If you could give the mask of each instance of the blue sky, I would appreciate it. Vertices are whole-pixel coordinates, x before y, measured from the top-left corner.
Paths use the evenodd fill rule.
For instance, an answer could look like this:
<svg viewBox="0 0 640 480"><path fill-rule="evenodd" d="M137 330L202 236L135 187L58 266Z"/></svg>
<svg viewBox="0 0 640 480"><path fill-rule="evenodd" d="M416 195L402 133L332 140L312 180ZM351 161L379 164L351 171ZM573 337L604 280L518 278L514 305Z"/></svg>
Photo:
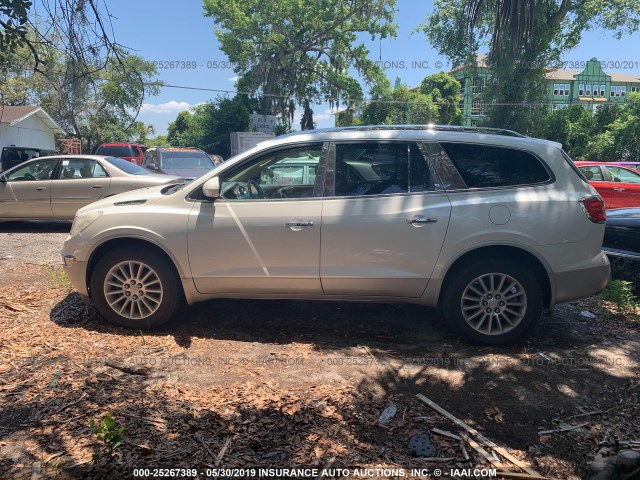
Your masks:
<svg viewBox="0 0 640 480"><path fill-rule="evenodd" d="M175 60L196 62L197 69L160 69L159 78L170 84L226 90L233 90L235 73L224 65L226 57L220 49L214 33L213 20L203 16L201 2L191 0L171 1L165 0L109 0L108 4L112 15L116 40L147 60L168 61ZM428 44L423 33L412 33L433 8L431 1L398 0L396 22L399 26L397 38L373 42L369 45L372 59L386 62L387 77L393 82L398 75L403 82L411 86L419 84L425 76L448 68L447 62ZM564 55L564 61L585 61L595 56L600 60L617 61L631 61L639 67L625 72L640 72L640 32L616 41L608 31L592 31L586 33L580 46ZM168 123L176 118L178 112L215 97L215 93L164 88L159 96L148 98L138 119L155 126L157 134L165 134ZM327 105L316 105L314 109L314 117L319 127L333 126L333 120ZM442 68L436 68L436 62L442 62ZM223 64L221 68L212 62L219 62Z"/></svg>

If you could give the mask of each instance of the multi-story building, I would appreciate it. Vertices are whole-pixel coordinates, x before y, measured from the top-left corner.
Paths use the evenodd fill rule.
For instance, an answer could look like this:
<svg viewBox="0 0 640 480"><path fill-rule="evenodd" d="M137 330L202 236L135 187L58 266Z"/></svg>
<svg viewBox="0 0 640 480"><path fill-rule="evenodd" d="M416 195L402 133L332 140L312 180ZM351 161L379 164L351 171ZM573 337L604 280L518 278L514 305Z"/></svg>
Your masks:
<svg viewBox="0 0 640 480"><path fill-rule="evenodd" d="M547 93L546 99L550 109L554 111L574 104L578 104L594 112L603 104L611 102L620 104L626 101L629 93L640 92L640 73L622 73L614 72L608 73L603 70L603 63L594 58L585 62L567 62L583 68L567 70L562 69L550 70L546 73ZM491 74L485 62L486 55L479 55L476 70L465 66L457 68L448 73L453 76L461 83L461 109L463 113L463 124L471 126L481 123L485 110L482 97L484 90L492 85ZM611 62L613 67L626 68L640 67L640 62Z"/></svg>

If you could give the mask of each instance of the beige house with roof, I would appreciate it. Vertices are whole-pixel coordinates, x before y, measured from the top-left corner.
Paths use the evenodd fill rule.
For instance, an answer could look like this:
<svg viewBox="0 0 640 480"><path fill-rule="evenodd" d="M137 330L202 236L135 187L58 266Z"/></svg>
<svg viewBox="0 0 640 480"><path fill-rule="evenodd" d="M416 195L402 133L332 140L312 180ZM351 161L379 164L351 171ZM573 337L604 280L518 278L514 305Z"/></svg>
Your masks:
<svg viewBox="0 0 640 480"><path fill-rule="evenodd" d="M55 121L39 106L0 106L0 150L5 147L10 146L36 148L48 150L55 150L55 135L61 135L65 133Z"/></svg>

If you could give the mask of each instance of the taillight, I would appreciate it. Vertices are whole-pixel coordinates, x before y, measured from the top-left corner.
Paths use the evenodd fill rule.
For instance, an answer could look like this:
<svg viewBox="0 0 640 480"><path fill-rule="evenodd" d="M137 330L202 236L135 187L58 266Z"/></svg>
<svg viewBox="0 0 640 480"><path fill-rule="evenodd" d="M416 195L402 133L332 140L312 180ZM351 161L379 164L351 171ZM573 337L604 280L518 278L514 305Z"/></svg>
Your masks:
<svg viewBox="0 0 640 480"><path fill-rule="evenodd" d="M595 223L606 223L606 212L605 203L602 197L594 196L580 199L579 202L585 214L589 220Z"/></svg>

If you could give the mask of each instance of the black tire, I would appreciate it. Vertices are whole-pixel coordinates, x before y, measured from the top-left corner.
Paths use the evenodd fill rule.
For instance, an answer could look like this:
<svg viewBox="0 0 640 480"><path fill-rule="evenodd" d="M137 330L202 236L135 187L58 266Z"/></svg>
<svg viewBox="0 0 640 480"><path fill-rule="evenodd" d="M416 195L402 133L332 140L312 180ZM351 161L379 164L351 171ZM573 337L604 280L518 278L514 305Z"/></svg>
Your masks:
<svg viewBox="0 0 640 480"><path fill-rule="evenodd" d="M453 277L447 283L441 298L441 310L447 322L457 334L469 343L481 345L499 346L512 344L530 334L543 313L543 300L540 282L534 274L526 265L517 263L512 260L493 259L479 260L452 272ZM524 297L526 305L519 310L521 318L513 328L505 322L505 312L499 317L501 321L497 323L495 315L491 321L505 326L509 330L502 333L489 334L475 329L465 319L463 311L463 296L467 287L480 277L494 273L499 280L499 275L506 275L519 283L522 288L507 292L509 296L521 293L522 289L525 296L515 297L514 302L522 303ZM481 310L478 318L485 313L484 306L479 306L474 310L474 301L466 301L465 305L469 316ZM486 323L481 325L489 325L489 314L487 315ZM484 282L488 282L488 277L483 277ZM499 305L495 305L498 309L504 308ZM509 316L513 320L516 316ZM481 301L478 305L484 305ZM481 299L486 297L477 296Z"/></svg>
<svg viewBox="0 0 640 480"><path fill-rule="evenodd" d="M166 258L156 252L133 249L120 248L109 252L99 259L92 273L90 281L92 299L97 309L106 320L113 324L136 329L154 329L166 323L181 306L183 296L180 283L174 270ZM161 295L156 295L151 304L155 309L155 311L141 305L135 308L141 312L141 318L130 318L122 315L112 308L107 300L105 290L105 280L111 269L124 262L134 262L143 264L152 270L158 280L151 285L157 290L159 282ZM142 291L141 298L146 292L147 298L151 301L152 293ZM117 288L111 287L114 293L110 297L117 296ZM145 312L147 316L142 316Z"/></svg>

